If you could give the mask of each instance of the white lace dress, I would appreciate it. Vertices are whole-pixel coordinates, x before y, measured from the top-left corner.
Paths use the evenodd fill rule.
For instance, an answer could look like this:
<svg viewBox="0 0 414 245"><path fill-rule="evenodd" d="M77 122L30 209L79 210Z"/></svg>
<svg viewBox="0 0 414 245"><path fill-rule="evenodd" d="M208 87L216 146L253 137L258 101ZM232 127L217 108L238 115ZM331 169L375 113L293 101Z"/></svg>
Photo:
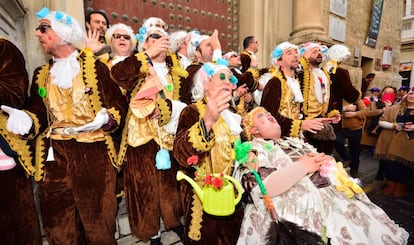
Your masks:
<svg viewBox="0 0 414 245"><path fill-rule="evenodd" d="M332 186L317 188L307 175L284 193L272 198L278 215L286 220L293 222L321 235L326 228L326 236L331 239L331 244L356 244L360 245L383 244L407 244L408 233L392 221L384 211L369 200L365 193L359 194L350 199ZM282 168L290 164L301 155L310 151L317 152L313 147L297 138L287 138L278 142L256 139L252 140L252 148L258 152L258 160L260 167L275 168ZM265 244L264 237L272 221L261 198L260 188L256 185L250 193L253 202L246 205L245 212L239 238L237 244ZM262 181L266 183L267 177Z"/></svg>

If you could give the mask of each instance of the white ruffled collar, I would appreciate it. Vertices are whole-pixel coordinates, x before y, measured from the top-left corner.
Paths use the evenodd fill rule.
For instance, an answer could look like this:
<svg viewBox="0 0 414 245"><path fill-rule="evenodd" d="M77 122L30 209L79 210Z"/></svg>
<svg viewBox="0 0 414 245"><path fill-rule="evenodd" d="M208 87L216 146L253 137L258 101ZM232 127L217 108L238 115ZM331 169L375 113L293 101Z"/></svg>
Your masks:
<svg viewBox="0 0 414 245"><path fill-rule="evenodd" d="M74 52L67 57L63 58L53 58L54 63L52 67L49 72L52 76L53 78L52 83L63 89L68 89L72 87L72 81L80 71L80 66L78 60L77 61L78 52L76 49Z"/></svg>
<svg viewBox="0 0 414 245"><path fill-rule="evenodd" d="M238 135L242 132L241 123L241 121L242 119L240 115L232 112L227 109L220 113L221 117L222 117L229 128L233 135L237 136Z"/></svg>

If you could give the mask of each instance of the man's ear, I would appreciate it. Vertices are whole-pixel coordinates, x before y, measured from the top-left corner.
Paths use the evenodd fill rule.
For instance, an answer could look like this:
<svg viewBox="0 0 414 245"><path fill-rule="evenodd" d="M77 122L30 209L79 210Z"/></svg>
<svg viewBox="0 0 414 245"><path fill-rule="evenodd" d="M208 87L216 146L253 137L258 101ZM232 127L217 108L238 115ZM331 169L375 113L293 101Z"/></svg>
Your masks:
<svg viewBox="0 0 414 245"><path fill-rule="evenodd" d="M250 132L251 134L255 134L259 133L258 129L255 127L251 127Z"/></svg>
<svg viewBox="0 0 414 245"><path fill-rule="evenodd" d="M90 23L86 22L86 27L88 31L89 29L90 31L91 27Z"/></svg>
<svg viewBox="0 0 414 245"><path fill-rule="evenodd" d="M198 61L202 61L203 57L201 51L202 50L196 49L195 54L195 56Z"/></svg>

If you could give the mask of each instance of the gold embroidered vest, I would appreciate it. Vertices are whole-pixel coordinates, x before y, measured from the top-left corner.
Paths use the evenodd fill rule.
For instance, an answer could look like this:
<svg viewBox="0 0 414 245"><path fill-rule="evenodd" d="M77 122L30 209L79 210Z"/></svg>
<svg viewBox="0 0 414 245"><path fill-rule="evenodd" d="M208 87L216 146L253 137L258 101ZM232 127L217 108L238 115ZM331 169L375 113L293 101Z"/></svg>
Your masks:
<svg viewBox="0 0 414 245"><path fill-rule="evenodd" d="M56 140L65 140L74 138L79 142L87 142L89 143L104 140L104 134L102 129L97 130L90 132L82 132L78 134L71 135L67 135L56 133L54 129L69 127L81 126L94 120L95 116L90 104L89 98L89 94L85 92L86 88L82 76L82 72L79 72L77 76L73 79L72 88L66 89L60 88L51 82L51 76L48 77L48 82L46 82L45 86L47 93L45 101L49 112L49 119L51 122L50 129L50 138Z"/></svg>
<svg viewBox="0 0 414 245"><path fill-rule="evenodd" d="M294 95L292 91L288 85L286 80L282 73L280 71L276 73L276 77L280 80L281 86L281 98L279 110L279 113L283 116L290 119L295 120L299 120L300 118L300 103L294 101Z"/></svg>

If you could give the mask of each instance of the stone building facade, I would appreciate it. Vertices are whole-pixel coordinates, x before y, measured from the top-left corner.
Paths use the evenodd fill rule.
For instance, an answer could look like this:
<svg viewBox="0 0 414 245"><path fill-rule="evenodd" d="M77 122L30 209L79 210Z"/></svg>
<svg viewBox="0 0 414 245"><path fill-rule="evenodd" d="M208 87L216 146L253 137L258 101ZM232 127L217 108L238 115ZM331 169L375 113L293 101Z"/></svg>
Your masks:
<svg viewBox="0 0 414 245"><path fill-rule="evenodd" d="M380 87L387 85L400 86L402 78L399 73L401 55L401 34L403 9L406 5L405 0L262 0L258 1L244 0L207 0L203 1L187 0L172 0L168 1L150 0L120 0L115 2L107 0L40 0L36 1L26 0L9 0L0 2L0 35L6 36L20 47L26 57L29 73L33 72L34 68L43 63L47 57L44 56L37 41L34 37L34 30L37 24L36 12L44 6L57 10L61 10L69 13L83 25L84 13L93 9L104 10L108 15L112 23L122 22L132 26L136 32L145 18L156 15L166 20L170 25L171 31L180 29L189 30L196 28L208 34L216 27L219 31L224 51L232 50L241 51L241 43L244 37L252 34L259 39L259 66L268 66L270 59L270 53L277 44L287 40L297 45L309 41L319 41L328 45L340 43L349 47L353 56L343 64L349 69L355 86L360 89L361 78L368 73L372 72L377 74L373 84ZM375 47L370 47L365 44L373 14L373 4L382 3L382 10L379 15L381 19L379 23ZM384 59L388 65L383 65Z"/></svg>
<svg viewBox="0 0 414 245"><path fill-rule="evenodd" d="M287 40L297 45L309 41L319 41L328 45L337 44L343 44L349 47L353 57L344 62L344 66L349 70L355 87L360 88L362 77L369 73L377 74L372 84L379 87L386 85L401 86L401 77L399 73L401 42L401 33L403 0L379 0L383 5L377 40L375 48L364 45L368 34L372 15L373 3L379 1L363 0L298 0L286 1L278 0L258 1L240 0L240 38L250 33L254 33L263 44L260 48L260 56L264 64L269 63L269 57L272 50L279 42ZM383 66L384 47L392 47L392 52L386 51L389 60L390 66Z"/></svg>
<svg viewBox="0 0 414 245"><path fill-rule="evenodd" d="M403 16L402 31L401 52L400 61L400 67L399 72L403 79L402 84L410 87L414 87L414 74L413 70L414 58L414 0L404 0Z"/></svg>

